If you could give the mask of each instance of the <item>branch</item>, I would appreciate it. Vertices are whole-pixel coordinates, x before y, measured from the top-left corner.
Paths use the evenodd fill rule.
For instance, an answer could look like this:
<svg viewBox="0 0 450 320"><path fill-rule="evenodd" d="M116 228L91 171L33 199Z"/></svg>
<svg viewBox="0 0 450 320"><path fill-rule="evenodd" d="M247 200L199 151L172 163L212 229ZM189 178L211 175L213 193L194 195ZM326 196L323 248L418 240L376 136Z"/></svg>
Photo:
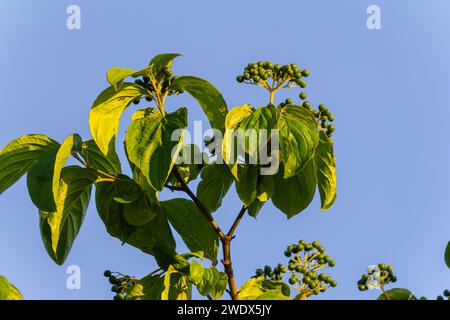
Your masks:
<svg viewBox="0 0 450 320"><path fill-rule="evenodd" d="M196 196L190 189L185 182L181 176L176 166L174 166L173 169L174 175L180 184L183 191L186 192L196 205L200 211L210 223L213 228L216 232L221 240L225 240L226 236L221 229L208 210Z"/></svg>
<svg viewBox="0 0 450 320"><path fill-rule="evenodd" d="M242 219L247 209L245 206L242 206L242 207L232 226L229 231L227 235L227 237L231 238L232 239L236 230Z"/></svg>

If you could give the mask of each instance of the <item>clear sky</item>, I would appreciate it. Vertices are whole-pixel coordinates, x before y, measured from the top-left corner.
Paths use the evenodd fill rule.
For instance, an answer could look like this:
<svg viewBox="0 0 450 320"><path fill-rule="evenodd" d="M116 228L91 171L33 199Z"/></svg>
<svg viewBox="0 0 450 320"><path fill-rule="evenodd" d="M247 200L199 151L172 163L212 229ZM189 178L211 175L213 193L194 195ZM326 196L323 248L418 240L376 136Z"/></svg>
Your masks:
<svg viewBox="0 0 450 320"><path fill-rule="evenodd" d="M89 138L88 111L97 94L106 87L105 72L112 66L142 68L155 53L178 52L185 55L174 63L175 74L200 76L209 80L223 93L230 107L247 103L260 106L267 100L262 90L236 83L235 77L248 62L262 59L282 64L294 62L311 71L307 91L312 102L329 105L336 116L335 142L338 178L338 198L332 210L321 212L317 198L308 209L289 221L270 204L264 207L257 220L247 217L239 228L232 252L239 286L251 275L257 267L285 261L283 254L286 245L301 239L320 241L338 263L331 273L338 281L338 286L319 297L330 299L370 299L378 296L379 291L359 292L355 284L368 265L381 262L392 263L398 278L397 286L410 288L415 294L434 298L450 285L450 272L443 262L443 252L450 235L450 149L447 145L450 137L450 108L450 40L449 2L412 0L282 1L100 1L0 0L0 146L19 136L29 133L45 133L59 141L76 131L85 139ZM30 299L107 299L113 296L102 273L106 268L141 277L156 268L154 259L129 246L124 246L106 233L92 202L79 235L65 264L60 268L48 257L41 241L38 225L38 214L28 197L24 178L0 197L0 273L7 277ZM240 206L233 189L227 197L221 210L215 214L221 224L230 225ZM66 290L66 266L80 265L82 273L82 290ZM382 30L368 30L366 26L366 9L371 3L381 6ZM81 7L81 30L67 30L66 25L66 9L71 3ZM205 119L192 98L173 99L173 109L186 104L189 108L189 122ZM127 125L132 107L122 118L121 137ZM162 198L169 198L171 193L163 193ZM287 92L277 96L280 102Z"/></svg>

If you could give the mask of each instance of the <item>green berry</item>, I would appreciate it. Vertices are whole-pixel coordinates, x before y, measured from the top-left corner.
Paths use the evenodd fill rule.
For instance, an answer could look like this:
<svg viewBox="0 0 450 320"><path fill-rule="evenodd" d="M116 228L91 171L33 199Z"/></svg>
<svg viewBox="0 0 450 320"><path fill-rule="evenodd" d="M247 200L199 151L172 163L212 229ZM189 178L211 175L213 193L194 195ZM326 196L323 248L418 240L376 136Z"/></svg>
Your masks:
<svg viewBox="0 0 450 320"><path fill-rule="evenodd" d="M113 287L112 285L111 291L117 293L121 292L120 291L120 287L116 285L114 285Z"/></svg>
<svg viewBox="0 0 450 320"><path fill-rule="evenodd" d="M297 272L301 272L302 270L302 266L298 265L296 266L295 267L295 271Z"/></svg>
<svg viewBox="0 0 450 320"><path fill-rule="evenodd" d="M305 81L298 81L298 85L302 88L305 88L306 86L307 85Z"/></svg>
<svg viewBox="0 0 450 320"><path fill-rule="evenodd" d="M388 268L387 267L384 263L380 263L379 265L378 263L378 269L379 267L380 271L384 271Z"/></svg>
<svg viewBox="0 0 450 320"><path fill-rule="evenodd" d="M395 276L391 276L390 278L393 283L395 283L397 281L397 277Z"/></svg>
<svg viewBox="0 0 450 320"><path fill-rule="evenodd" d="M291 251L286 250L284 253L284 254L286 257L290 257L291 255Z"/></svg>
<svg viewBox="0 0 450 320"><path fill-rule="evenodd" d="M240 75L238 76L237 76L236 80L238 81L236 82L242 83L244 80L244 76Z"/></svg>
<svg viewBox="0 0 450 320"><path fill-rule="evenodd" d="M140 99L136 99L133 101L133 105L134 104L136 105L140 103Z"/></svg>
<svg viewBox="0 0 450 320"><path fill-rule="evenodd" d="M293 270L294 270L296 266L295 265L294 263L289 263L288 265L288 269L292 271Z"/></svg>
<svg viewBox="0 0 450 320"><path fill-rule="evenodd" d="M327 276L324 280L324 282L329 284L330 283L333 281L331 277L329 276Z"/></svg>
<svg viewBox="0 0 450 320"><path fill-rule="evenodd" d="M326 110L326 108L324 104L320 104L318 107L319 111L322 112Z"/></svg>
<svg viewBox="0 0 450 320"><path fill-rule="evenodd" d="M328 124L327 130L329 133L333 133L335 130L335 126L331 124L329 126Z"/></svg>
<svg viewBox="0 0 450 320"><path fill-rule="evenodd" d="M268 275L272 272L272 268L270 266L266 265L264 268L264 272L267 276Z"/></svg>
<svg viewBox="0 0 450 320"><path fill-rule="evenodd" d="M332 115L328 115L330 116L327 116L329 121L334 121L335 119L336 118Z"/></svg>
<svg viewBox="0 0 450 320"><path fill-rule="evenodd" d="M332 114L330 109L326 109L324 113L328 118L331 116L332 116Z"/></svg>
<svg viewBox="0 0 450 320"><path fill-rule="evenodd" d="M359 285L358 288L360 291L364 291L368 288L364 285Z"/></svg>
<svg viewBox="0 0 450 320"><path fill-rule="evenodd" d="M331 286L332 287L336 287L337 285L337 281L333 280L333 282L332 280L330 284Z"/></svg>
<svg viewBox="0 0 450 320"><path fill-rule="evenodd" d="M318 275L318 280L323 281L325 280L326 276L326 274L322 273Z"/></svg>
<svg viewBox="0 0 450 320"><path fill-rule="evenodd" d="M124 296L122 293L118 293L114 298L114 300L124 300L125 297Z"/></svg>
<svg viewBox="0 0 450 320"><path fill-rule="evenodd" d="M112 272L110 270L106 270L106 272L105 270L103 274L104 276L109 278L111 276Z"/></svg>
<svg viewBox="0 0 450 320"><path fill-rule="evenodd" d="M299 252L298 247L299 246L293 246L292 250L292 254L293 253L295 254Z"/></svg>
<svg viewBox="0 0 450 320"><path fill-rule="evenodd" d="M335 264L335 260L330 260L328 264L329 264L330 267L334 267L336 263Z"/></svg>
<svg viewBox="0 0 450 320"><path fill-rule="evenodd" d="M300 99L304 100L305 99L307 98L307 94L305 92L301 92L299 95Z"/></svg>
<svg viewBox="0 0 450 320"><path fill-rule="evenodd" d="M312 243L312 245L315 249L316 248L320 247L320 243L316 240L315 239Z"/></svg>
<svg viewBox="0 0 450 320"><path fill-rule="evenodd" d="M293 102L294 101L290 98L287 98L285 101L285 102L287 105L291 105Z"/></svg>
<svg viewBox="0 0 450 320"><path fill-rule="evenodd" d="M300 252L304 250L304 246L300 244L299 243L296 247L299 253Z"/></svg>
<svg viewBox="0 0 450 320"><path fill-rule="evenodd" d="M113 285L118 283L118 279L114 276L110 276L109 279L110 284L114 284Z"/></svg>
<svg viewBox="0 0 450 320"><path fill-rule="evenodd" d="M445 289L443 293L445 297L450 297L450 291L447 289Z"/></svg>
<svg viewBox="0 0 450 320"><path fill-rule="evenodd" d="M260 76L256 75L253 77L253 79L255 82L259 82L260 80Z"/></svg>
<svg viewBox="0 0 450 320"><path fill-rule="evenodd" d="M308 77L310 73L308 69L306 69L302 71L302 75L305 77Z"/></svg>
<svg viewBox="0 0 450 320"><path fill-rule="evenodd" d="M393 266L392 265L388 265L387 270L387 271L391 273L393 270Z"/></svg>
<svg viewBox="0 0 450 320"><path fill-rule="evenodd" d="M296 281L294 277L290 277L292 278L289 278L289 282L292 286L293 285L297 282Z"/></svg>
<svg viewBox="0 0 450 320"><path fill-rule="evenodd" d="M265 272L261 269L257 269L255 273L257 276L262 276L264 273Z"/></svg>

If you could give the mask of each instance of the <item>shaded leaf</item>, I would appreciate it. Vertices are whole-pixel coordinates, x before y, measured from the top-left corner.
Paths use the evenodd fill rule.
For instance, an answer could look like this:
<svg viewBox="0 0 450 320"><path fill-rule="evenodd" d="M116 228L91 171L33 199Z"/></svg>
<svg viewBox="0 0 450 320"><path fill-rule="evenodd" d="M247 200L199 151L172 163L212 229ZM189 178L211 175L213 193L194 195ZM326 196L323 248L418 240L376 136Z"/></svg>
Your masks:
<svg viewBox="0 0 450 320"><path fill-rule="evenodd" d="M179 198L161 202L161 206L168 217L171 224L180 235L187 246L192 251L203 251L205 256L215 263L217 259L217 254L219 242L218 236L206 218L205 218L192 201Z"/></svg>
<svg viewBox="0 0 450 320"><path fill-rule="evenodd" d="M121 174L121 164L117 155L113 148L110 152L106 157L100 150L94 140L88 140L83 143L81 152L83 156L85 161L88 166L109 174L116 175Z"/></svg>
<svg viewBox="0 0 450 320"><path fill-rule="evenodd" d="M449 241L446 247L445 252L445 261L446 265L450 268L450 241Z"/></svg>
<svg viewBox="0 0 450 320"><path fill-rule="evenodd" d="M296 176L285 179L279 179L276 184L274 193L272 199L273 204L290 218L307 208L311 201L313 200L316 188L316 177L314 167L314 162L310 161L305 168L296 175Z"/></svg>
<svg viewBox="0 0 450 320"><path fill-rule="evenodd" d="M204 205L209 211L211 213L217 210L222 204L222 200L225 196L234 180L229 168L225 165L221 164L211 164L205 166L202 171L201 176L201 180L197 188L197 196Z"/></svg>

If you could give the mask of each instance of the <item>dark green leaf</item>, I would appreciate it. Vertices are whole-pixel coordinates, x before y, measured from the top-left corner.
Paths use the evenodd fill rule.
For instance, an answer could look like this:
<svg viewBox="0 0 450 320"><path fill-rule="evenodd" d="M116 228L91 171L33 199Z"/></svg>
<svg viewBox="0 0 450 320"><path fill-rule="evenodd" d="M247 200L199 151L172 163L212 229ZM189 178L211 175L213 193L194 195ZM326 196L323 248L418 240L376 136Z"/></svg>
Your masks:
<svg viewBox="0 0 450 320"><path fill-rule="evenodd" d="M227 105L222 95L214 86L204 79L188 76L183 76L175 79L172 85L176 90L188 92L200 104L210 123L212 128L224 131L225 118L227 114Z"/></svg>
<svg viewBox="0 0 450 320"><path fill-rule="evenodd" d="M304 210L311 202L313 200L316 188L316 178L314 166L314 162L310 161L296 176L285 179L279 179L275 187L275 191L272 197L273 204L290 218Z"/></svg>
<svg viewBox="0 0 450 320"><path fill-rule="evenodd" d="M161 202L161 206L168 217L171 224L180 235L187 246L192 251L203 251L205 256L215 263L217 258L218 244L219 241L218 236L206 218L205 218L192 201L179 198Z"/></svg>
<svg viewBox="0 0 450 320"><path fill-rule="evenodd" d="M211 213L217 210L221 206L222 200L225 196L234 180L234 179L227 165L223 164L213 164L209 165L206 165L202 171L201 176L201 180L197 188L197 196L204 205L209 211Z"/></svg>
<svg viewBox="0 0 450 320"><path fill-rule="evenodd" d="M259 166L255 165L238 165L238 179L235 184L237 193L243 204L248 207L253 203L256 198L257 194L257 187L259 171Z"/></svg>
<svg viewBox="0 0 450 320"><path fill-rule="evenodd" d="M446 265L450 268L450 241L449 241L446 247L445 254L445 261Z"/></svg>

